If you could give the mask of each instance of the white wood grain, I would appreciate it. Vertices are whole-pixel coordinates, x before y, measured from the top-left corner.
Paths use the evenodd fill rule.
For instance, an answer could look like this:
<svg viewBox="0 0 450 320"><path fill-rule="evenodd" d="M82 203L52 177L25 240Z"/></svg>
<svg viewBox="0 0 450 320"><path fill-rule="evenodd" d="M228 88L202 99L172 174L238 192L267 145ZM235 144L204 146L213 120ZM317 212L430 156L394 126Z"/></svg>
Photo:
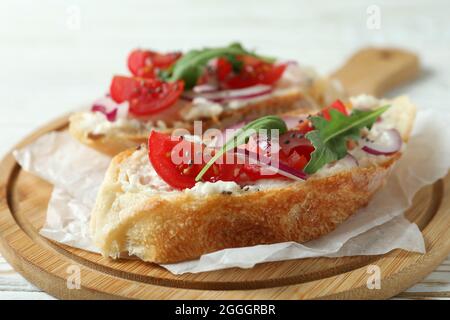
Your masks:
<svg viewBox="0 0 450 320"><path fill-rule="evenodd" d="M407 92L421 108L450 109L450 66L448 62L450 37L450 2L446 0L402 0L398 1L378 0L350 0L332 4L328 1L313 1L283 0L273 1L255 0L247 1L217 0L165 1L131 0L127 1L85 0L58 1L54 0L2 0L0 7L0 154L4 154L21 138L49 120L90 101L106 91L112 74L126 72L125 58L130 49L139 46L163 50L182 49L207 45L222 45L234 40L238 40L265 53L298 60L305 64L316 66L321 73L326 74L337 68L347 56L361 46L372 45L392 45L409 48L420 54L426 71L420 81L398 90L390 95ZM50 297L27 282L0 257L0 299L45 299ZM405 292L398 298L445 298L450 292L450 257L423 281ZM381 29L367 29L367 8L374 3L381 11ZM69 22L78 9L80 16L79 28Z"/></svg>
<svg viewBox="0 0 450 320"><path fill-rule="evenodd" d="M53 299L51 296L43 292L31 284L18 273L14 271L10 265L6 262L4 258L0 256L0 300L5 299L33 299L31 300Z"/></svg>

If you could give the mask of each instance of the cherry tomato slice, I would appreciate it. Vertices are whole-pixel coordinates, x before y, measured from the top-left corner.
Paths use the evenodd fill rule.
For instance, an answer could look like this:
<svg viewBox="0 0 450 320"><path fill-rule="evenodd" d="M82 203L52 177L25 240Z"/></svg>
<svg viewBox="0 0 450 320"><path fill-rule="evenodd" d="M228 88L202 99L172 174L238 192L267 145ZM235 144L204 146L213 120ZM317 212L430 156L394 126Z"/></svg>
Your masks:
<svg viewBox="0 0 450 320"><path fill-rule="evenodd" d="M124 76L114 76L111 82L110 87L110 95L113 100L118 103L121 103L130 99L134 95L136 94L140 84L139 80L136 78L132 78Z"/></svg>
<svg viewBox="0 0 450 320"><path fill-rule="evenodd" d="M148 143L149 159L153 167L161 179L163 180L171 186L177 189L192 188L195 184L195 177L191 174L184 174L176 164L171 159L172 149L182 140L180 139L173 141L170 135L160 133L156 131L152 131L150 134Z"/></svg>
<svg viewBox="0 0 450 320"><path fill-rule="evenodd" d="M312 147L306 148L306 147L302 149L298 148L293 151L288 155L282 152L277 155L279 158L279 162L284 164L292 168L296 169L300 171L304 168L310 159L310 155L314 148ZM241 168L239 176L236 179L239 182L251 181L255 181L263 179L283 178L285 176L278 174L263 174L260 165L252 164L246 164Z"/></svg>
<svg viewBox="0 0 450 320"><path fill-rule="evenodd" d="M153 71L153 66L150 64L147 68L147 60L150 56L148 52L146 51L137 49L137 50L132 51L128 57L128 62L127 60L128 67L131 73L136 76L153 76L154 72Z"/></svg>
<svg viewBox="0 0 450 320"><path fill-rule="evenodd" d="M195 151L194 144L186 141L181 138L173 137L167 134L161 133L156 131L152 131L149 137L148 145L149 153L149 159L153 167L159 176L169 185L177 189L191 188L196 184L195 179L198 174L206 163L203 160L203 154L201 157L201 163L199 164L194 161L194 153ZM215 163L203 176L202 181L209 181L211 182L220 180L225 181L235 181L240 171L240 165L234 164L221 164ZM174 148L180 143L186 143L183 148L178 148L183 151L190 150L190 161L185 158L182 160L183 155L180 155L180 163L178 164L171 159L175 152ZM203 146L201 146L202 153L204 151Z"/></svg>
<svg viewBox="0 0 450 320"><path fill-rule="evenodd" d="M135 78L121 76L115 76L111 82L110 91L112 99L118 103L126 101L130 102L129 112L136 116L145 116L156 113L171 106L176 102L183 91L183 82L179 81L171 83L163 82L157 79Z"/></svg>
<svg viewBox="0 0 450 320"><path fill-rule="evenodd" d="M292 168L296 169L300 171L305 167L309 160L311 152L307 152L306 148L299 152L295 151L291 152L289 156L285 156L284 154L280 154L280 162L281 162ZM305 154L300 154L303 153Z"/></svg>
<svg viewBox="0 0 450 320"><path fill-rule="evenodd" d="M277 81L280 79L287 66L286 64L272 64L252 56L238 56L236 59L242 62L242 67L239 73L235 74L232 69L231 63L225 58L219 58L217 62L217 78L221 85L223 87L227 89L238 89L253 86L259 84L273 85Z"/></svg>
<svg viewBox="0 0 450 320"><path fill-rule="evenodd" d="M309 162L310 154L315 150L311 143L308 139L304 137L304 133L300 130L291 130L280 136L280 154L281 160L289 165L289 161L288 160L289 156L295 153L306 158Z"/></svg>
<svg viewBox="0 0 450 320"><path fill-rule="evenodd" d="M216 73L217 79L221 82L225 81L231 74L233 70L232 71L232 66L230 62L225 58L218 58L216 64Z"/></svg>
<svg viewBox="0 0 450 320"><path fill-rule="evenodd" d="M348 115L347 110L343 102L339 100L336 100L328 107L322 110L323 117L330 122L331 118L329 110L331 109L334 109L345 115Z"/></svg>
<svg viewBox="0 0 450 320"><path fill-rule="evenodd" d="M306 119L306 120L301 121L296 127L291 130L299 131L298 132L303 134L304 135L309 132L313 130L315 130L314 129L310 120Z"/></svg>
<svg viewBox="0 0 450 320"><path fill-rule="evenodd" d="M256 165L254 165L244 164L241 170L240 179L246 181L256 181L262 179L263 179L263 175L261 173L261 167Z"/></svg>
<svg viewBox="0 0 450 320"><path fill-rule="evenodd" d="M166 69L173 65L182 55L180 52L173 52L164 54L148 50L137 49L132 51L128 57L128 67L131 72L134 76L141 77L149 78L156 77L156 71L159 69Z"/></svg>
<svg viewBox="0 0 450 320"><path fill-rule="evenodd" d="M151 60L154 67L161 69L166 69L170 67L182 56L182 52L172 52L164 54L156 53L152 53L151 56Z"/></svg>

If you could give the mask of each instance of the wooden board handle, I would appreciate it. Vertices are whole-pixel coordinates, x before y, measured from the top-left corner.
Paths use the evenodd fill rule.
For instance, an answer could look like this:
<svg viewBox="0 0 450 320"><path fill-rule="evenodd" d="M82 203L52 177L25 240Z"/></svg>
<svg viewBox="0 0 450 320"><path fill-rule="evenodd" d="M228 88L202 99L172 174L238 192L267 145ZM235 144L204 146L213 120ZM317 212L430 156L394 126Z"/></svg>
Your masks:
<svg viewBox="0 0 450 320"><path fill-rule="evenodd" d="M346 92L349 96L365 93L380 97L388 91L396 87L414 79L419 75L419 60L416 54L403 50L390 48L367 48L359 51L350 58L345 65L330 76L339 80L342 84Z"/></svg>

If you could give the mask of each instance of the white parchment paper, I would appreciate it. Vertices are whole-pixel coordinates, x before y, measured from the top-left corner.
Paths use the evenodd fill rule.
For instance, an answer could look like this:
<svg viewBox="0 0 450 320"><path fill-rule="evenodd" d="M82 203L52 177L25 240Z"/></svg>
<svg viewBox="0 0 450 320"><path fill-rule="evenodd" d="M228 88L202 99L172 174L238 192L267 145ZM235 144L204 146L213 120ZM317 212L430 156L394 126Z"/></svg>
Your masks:
<svg viewBox="0 0 450 320"><path fill-rule="evenodd" d="M385 187L376 194L368 206L362 209L328 235L304 244L290 242L242 248L227 249L204 255L197 260L162 266L175 274L203 272L233 267L249 268L258 263L312 257L327 256L327 257L382 254L397 248L421 253L425 253L425 245L419 229L403 217L403 212L411 205L414 194L422 187L432 183L446 175L450 166L450 113L444 113L431 110L418 111L412 136L404 154L395 167ZM90 211L94 204L96 195L110 160L107 156L100 154L76 141L66 132L53 132L41 137L33 143L13 153L23 169L37 175L53 184L54 189L49 203L46 222L40 232L43 236L64 244L91 251L98 252L91 240L89 233Z"/></svg>

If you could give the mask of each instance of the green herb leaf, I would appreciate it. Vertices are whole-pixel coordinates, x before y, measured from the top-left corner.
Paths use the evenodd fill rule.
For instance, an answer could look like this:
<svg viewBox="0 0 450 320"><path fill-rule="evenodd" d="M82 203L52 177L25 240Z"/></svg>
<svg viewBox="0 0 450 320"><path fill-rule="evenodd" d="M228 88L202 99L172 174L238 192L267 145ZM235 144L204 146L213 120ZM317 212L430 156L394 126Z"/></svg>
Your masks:
<svg viewBox="0 0 450 320"><path fill-rule="evenodd" d="M231 44L228 46L240 49L246 51L246 54L251 55L266 62L271 63L273 63L277 60L273 57L262 55L256 54L256 52L255 51L251 51L244 49L244 47L238 42L236 42Z"/></svg>
<svg viewBox="0 0 450 320"><path fill-rule="evenodd" d="M225 55L226 58L230 63L232 67L233 72L235 73L239 73L241 70L243 66L243 62L237 59L238 58L234 55L229 54Z"/></svg>
<svg viewBox="0 0 450 320"><path fill-rule="evenodd" d="M306 138L310 140L315 149L311 156L310 160L304 169L304 173L312 174L316 172L325 165L331 162L336 161L346 156L347 152L346 142L350 139L358 139L360 136L360 130L365 127L371 128L376 119L390 107L387 105L371 111L354 110L348 117L334 109L329 109L331 120L329 121L320 116L315 116L311 118L312 123L315 129L306 134Z"/></svg>
<svg viewBox="0 0 450 320"><path fill-rule="evenodd" d="M247 143L250 136L262 129L270 130L275 129L279 129L279 136L287 131L287 127L285 122L280 118L276 116L264 116L266 117L259 118L249 123L245 126L237 131L233 137L224 144L220 151L218 151L202 169L196 177L195 181L200 181L203 176L207 171L222 155L231 150L243 144ZM270 134L270 131L267 133Z"/></svg>
<svg viewBox="0 0 450 320"><path fill-rule="evenodd" d="M171 71L169 70L159 70L157 75L159 79L163 80L164 81L168 81L168 80L170 77Z"/></svg>
<svg viewBox="0 0 450 320"><path fill-rule="evenodd" d="M173 67L170 77L167 77L169 81L183 80L185 85L186 90L190 89L196 85L199 78L202 74L205 66L211 59L219 57L227 57L232 64L233 68L239 68L238 64L233 64L233 60L238 61L234 58L239 55L252 55L257 57L266 61L273 60L271 58L259 56L243 48L241 44L237 43L234 43L226 47L216 48L207 48L200 50L191 50L180 58Z"/></svg>

